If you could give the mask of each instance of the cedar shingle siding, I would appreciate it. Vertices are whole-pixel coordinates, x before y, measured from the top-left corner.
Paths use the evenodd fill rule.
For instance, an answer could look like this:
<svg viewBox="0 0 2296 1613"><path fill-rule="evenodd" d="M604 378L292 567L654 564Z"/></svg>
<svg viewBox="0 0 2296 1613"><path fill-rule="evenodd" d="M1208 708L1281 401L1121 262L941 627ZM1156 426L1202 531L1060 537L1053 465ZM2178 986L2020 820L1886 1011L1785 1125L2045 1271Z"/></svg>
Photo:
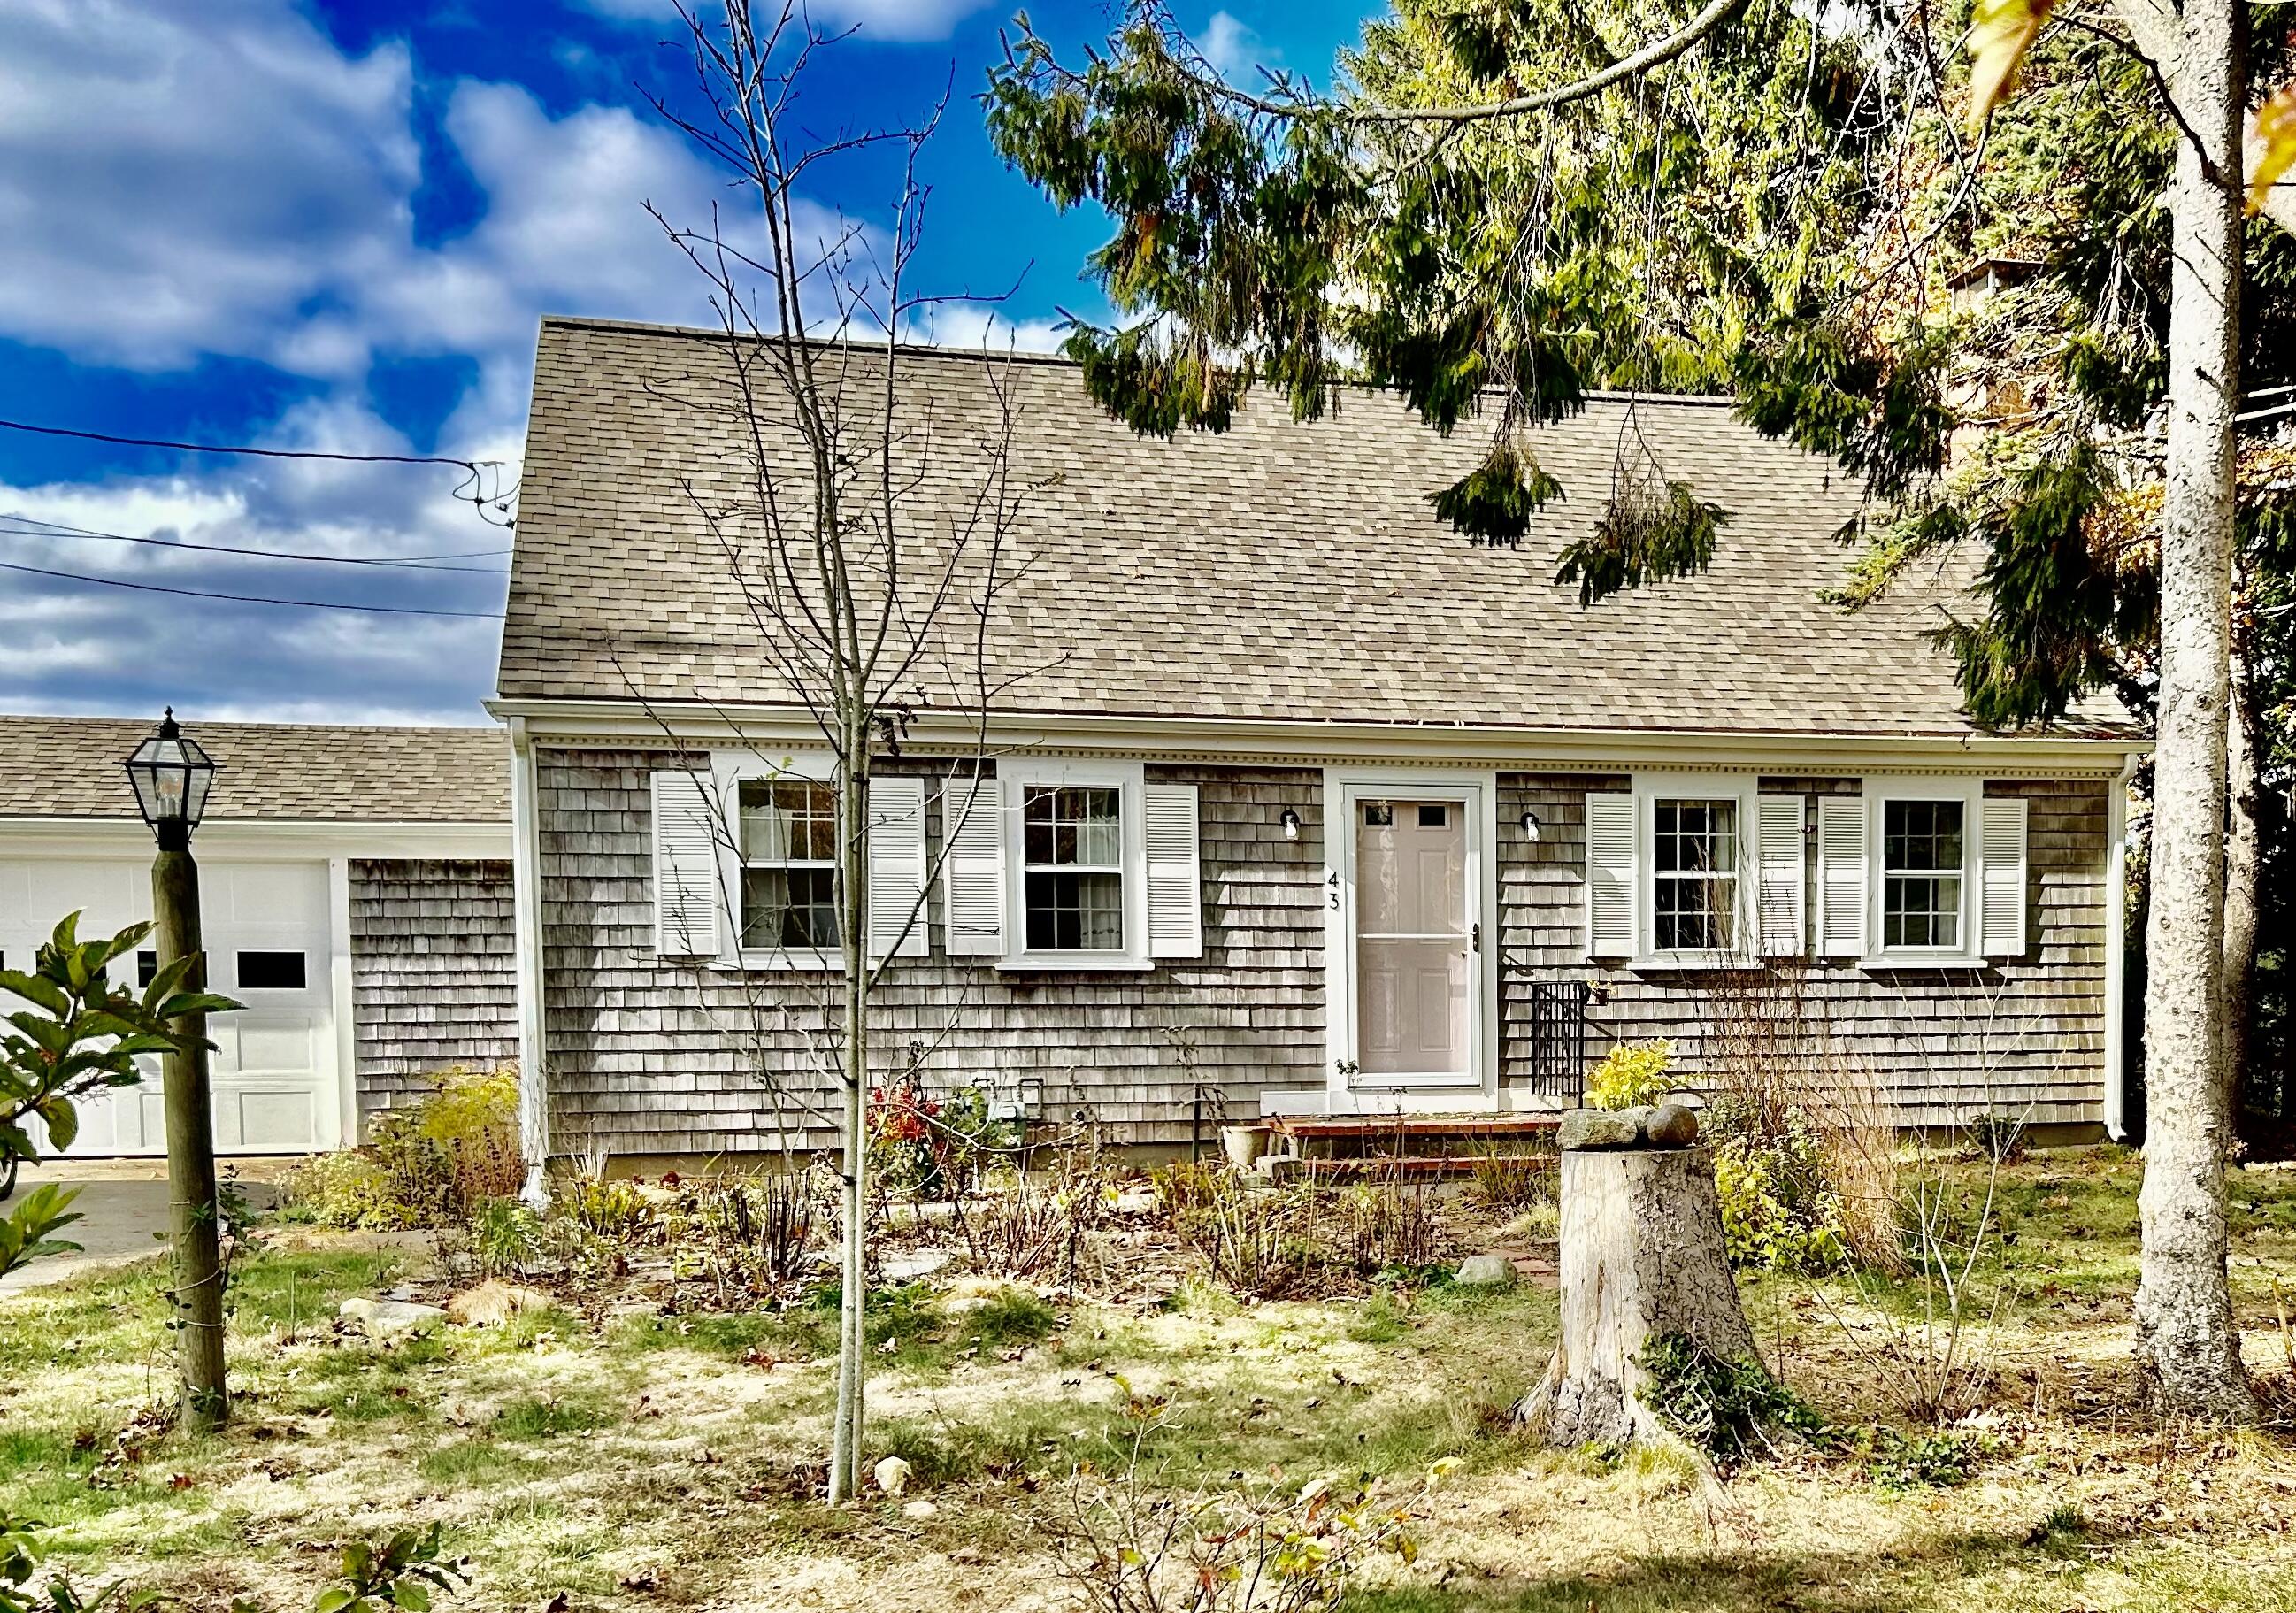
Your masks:
<svg viewBox="0 0 2296 1613"><path fill-rule="evenodd" d="M1986 793L2029 797L2027 952L1986 969L1869 970L1847 959L1780 960L1766 1001L1775 1006L1798 1000L1824 1051L1870 1072L1906 1124L1958 1125L1980 1110L2021 1115L2036 1122L2095 1121L2101 1114L2104 1030L2104 874L2110 782L2098 781L1988 782ZM1585 795L1628 787L1625 775L1500 774L1500 823L1514 824L1527 808L1543 820L1539 843L1501 835L1501 924L1509 978L1589 978L1598 992L1588 1013L1611 1038L1674 1040L1677 1068L1695 1078L1722 1017L1710 978L1694 972L1648 971L1584 958ZM1518 1084L1528 1076L1529 1029L1521 996L1509 994L1501 1081ZM1857 780L1762 777L1762 793L1855 793ZM1805 912L1815 912L1815 846L1805 837Z"/></svg>
<svg viewBox="0 0 2296 1613"><path fill-rule="evenodd" d="M349 870L352 965L359 1109L363 1122L381 1109L425 1092L431 1073L458 1065L484 1069L515 1062L518 1055L517 982L513 938L512 868L505 861L356 860Z"/></svg>
<svg viewBox="0 0 2296 1613"><path fill-rule="evenodd" d="M1149 765L1148 778L1199 783L1205 954L1136 974L1002 973L987 962L947 959L937 898L931 913L931 958L894 962L875 999L880 1077L898 1073L922 1043L927 1082L935 1088L1040 1077L1048 1118L1084 1108L1123 1142L1185 1139L1195 1083L1218 1088L1234 1116L1255 1115L1259 1093L1325 1084L1322 777L1314 767ZM834 977L797 971L732 973L655 954L647 775L676 758L642 749L537 750L545 999L555 1148L626 1153L700 1153L828 1142L824 1056L816 1045ZM2095 781L1988 785L2031 798L2027 955L1993 970L1876 974L1841 962L1795 964L1806 1002L1831 1017L1835 1041L1898 1094L1904 1120L1958 1120L1977 1108L2023 1111L2040 1120L2095 1120L2103 1092L2103 900L2108 784ZM1701 977L1590 965L1584 958L1584 795L1623 782L1585 774L1499 774L1501 940L1505 951L1501 1081L1517 1085L1529 1075L1528 983L1598 978L1608 987L1594 1014L1620 1036L1673 1036L1694 1073L1711 1008ZM1844 781L1763 779L1764 790L1854 789ZM1528 806L1544 821L1536 846L1513 830ZM1304 820L1298 842L1284 840L1279 819L1288 806ZM784 1084L779 1111L765 1073Z"/></svg>
<svg viewBox="0 0 2296 1613"><path fill-rule="evenodd" d="M926 1084L939 1089L1021 1076L1042 1078L1048 1118L1085 1107L1128 1142L1185 1139L1196 1082L1224 1091L1233 1113L1255 1116L1259 1091L1320 1082L1324 1051L1317 773L1304 769L1150 767L1150 779L1199 782L1205 918L1205 955L1139 974L1002 974L986 964L944 958L938 899L931 907L932 958L895 962L873 999L881 1071L898 1076L916 1041L927 1041ZM654 954L647 774L673 761L666 753L543 750L538 755L547 1024L555 1148L576 1152L591 1142L617 1152L677 1153L769 1147L781 1126L761 1069L788 1083L787 1126L812 1146L830 1140L818 1108L827 1078L808 1040L824 1022L832 977L800 972L730 974ZM1289 806L1307 821L1299 843L1285 841L1279 819Z"/></svg>

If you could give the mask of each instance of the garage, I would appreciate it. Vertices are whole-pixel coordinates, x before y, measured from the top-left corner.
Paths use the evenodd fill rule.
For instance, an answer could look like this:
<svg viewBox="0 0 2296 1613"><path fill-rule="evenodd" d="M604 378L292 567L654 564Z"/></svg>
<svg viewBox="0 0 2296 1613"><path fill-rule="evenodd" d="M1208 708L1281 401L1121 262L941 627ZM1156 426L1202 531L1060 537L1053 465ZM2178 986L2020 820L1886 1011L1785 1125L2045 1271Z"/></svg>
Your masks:
<svg viewBox="0 0 2296 1613"><path fill-rule="evenodd" d="M243 1006L210 1022L215 1140L220 1155L291 1154L332 1149L358 1139L365 1120L447 1065L503 1063L516 1045L514 966L511 955L507 749L498 731L186 723L219 764L207 814L195 837L209 984ZM62 914L80 911L82 935L106 934L150 917L152 844L119 765L151 725L101 719L0 716L0 962L25 967ZM163 1155L165 1126L155 1060L144 1084L86 1103L71 1157ZM58 768L61 756L88 757L85 769ZM147 950L136 962L145 980L157 958Z"/></svg>

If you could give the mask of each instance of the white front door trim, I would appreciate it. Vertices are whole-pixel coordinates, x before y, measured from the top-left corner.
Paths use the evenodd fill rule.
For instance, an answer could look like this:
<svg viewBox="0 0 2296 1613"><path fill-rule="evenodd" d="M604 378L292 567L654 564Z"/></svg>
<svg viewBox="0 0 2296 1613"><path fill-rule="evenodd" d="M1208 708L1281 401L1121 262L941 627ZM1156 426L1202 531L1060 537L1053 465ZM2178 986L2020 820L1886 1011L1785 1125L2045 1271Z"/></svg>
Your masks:
<svg viewBox="0 0 2296 1613"><path fill-rule="evenodd" d="M1496 773L1369 765L1324 768L1324 807L1327 1113L1391 1112L1409 1093L1440 1098L1445 1107L1479 1109L1496 1107L1498 1088L1498 1039L1495 1022L1498 987ZM1361 801L1384 799L1458 799L1467 810L1467 884L1473 935L1470 1079L1464 1083L1384 1082L1367 1086L1354 1073L1357 1061L1357 972L1355 821Z"/></svg>

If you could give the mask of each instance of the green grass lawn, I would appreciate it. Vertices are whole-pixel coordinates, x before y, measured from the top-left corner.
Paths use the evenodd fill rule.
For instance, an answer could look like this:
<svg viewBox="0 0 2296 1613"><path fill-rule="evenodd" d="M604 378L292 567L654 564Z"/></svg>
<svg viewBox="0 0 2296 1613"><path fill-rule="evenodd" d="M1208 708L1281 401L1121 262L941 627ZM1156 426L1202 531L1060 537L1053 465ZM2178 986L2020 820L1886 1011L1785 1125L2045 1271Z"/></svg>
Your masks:
<svg viewBox="0 0 2296 1613"><path fill-rule="evenodd" d="M217 1613L239 1594L275 1613L306 1607L340 1540L439 1519L477 1576L449 1609L996 1609L1062 1605L1038 1524L1080 1463L1105 1472L1128 1460L1141 1401L1164 1407L1144 1445L1158 1485L1178 1495L1276 1471L1288 1482L1369 1473L1408 1484L1447 1456L1462 1463L1429 1502L1415 1565L1382 1564L1352 1597L1357 1613L1685 1609L2296 1609L2296 1454L2274 1435L2161 1431L2126 1411L2128 1297L2135 1282L2136 1164L2117 1150L2038 1158L2010 1171L2000 1200L2013 1237L1971 1350L1981 1371L1974 1472L1950 1488L1888 1482L1851 1450L1750 1465L1713 1494L1681 1462L1530 1449L1505 1415L1553 1347L1551 1292L1384 1291L1319 1302L1242 1305L1190 1285L1161 1306L1120 1308L978 1283L898 1288L873 1297L869 1457L904 1455L930 1516L881 1497L834 1513L810 1498L832 1396L829 1308L669 1314L601 1297L383 1347L332 1325L338 1302L403 1277L413 1257L313 1248L245 1260L233 1289L234 1426L201 1439L160 1428L171 1378L157 1268L119 1270L0 1299L0 1498L53 1526L58 1561L91 1579L123 1573ZM1883 1360L1922 1312L1917 1285L1763 1276L1746 1284L1750 1316L1784 1377L1832 1418L1900 1427ZM2285 1369L2275 1281L2296 1282L2296 1172L2256 1170L2235 1179L2236 1289L2256 1369Z"/></svg>

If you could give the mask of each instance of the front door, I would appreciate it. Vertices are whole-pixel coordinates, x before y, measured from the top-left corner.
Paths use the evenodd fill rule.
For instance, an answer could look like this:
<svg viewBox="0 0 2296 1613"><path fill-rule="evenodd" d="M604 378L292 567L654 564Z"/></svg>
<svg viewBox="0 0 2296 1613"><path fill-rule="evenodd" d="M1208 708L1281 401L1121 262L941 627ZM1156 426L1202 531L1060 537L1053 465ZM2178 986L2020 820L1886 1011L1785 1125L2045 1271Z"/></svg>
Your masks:
<svg viewBox="0 0 2296 1613"><path fill-rule="evenodd" d="M1466 798L1414 797L1390 798L1357 798L1354 811L1357 1080L1369 1085L1470 1084L1475 1081L1473 1024L1477 969L1470 872L1469 809Z"/></svg>

